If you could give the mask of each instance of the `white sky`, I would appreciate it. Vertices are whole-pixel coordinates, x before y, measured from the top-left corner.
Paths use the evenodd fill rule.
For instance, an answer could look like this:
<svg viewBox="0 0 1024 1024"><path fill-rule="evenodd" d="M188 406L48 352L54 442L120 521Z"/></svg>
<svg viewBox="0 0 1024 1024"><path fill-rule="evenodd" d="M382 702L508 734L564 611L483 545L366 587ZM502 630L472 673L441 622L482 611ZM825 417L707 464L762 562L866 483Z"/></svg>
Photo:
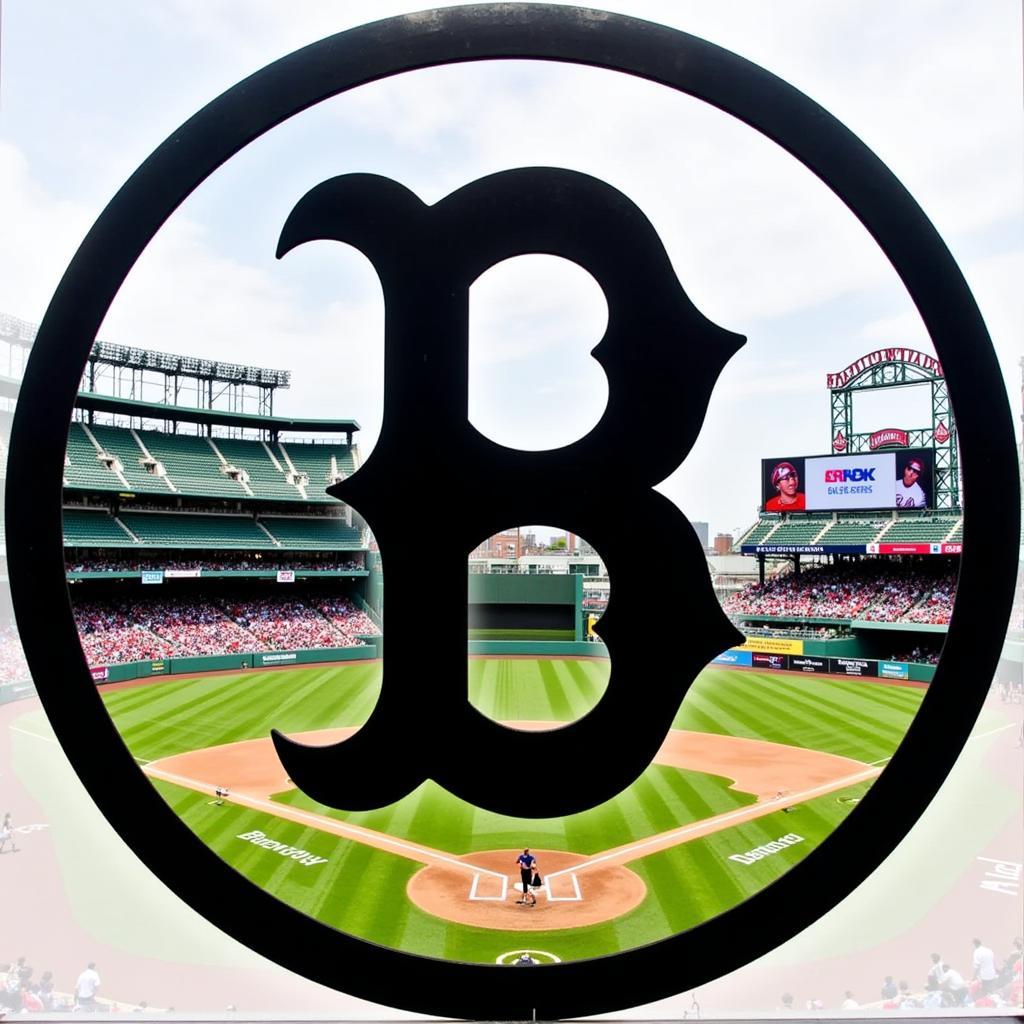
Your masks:
<svg viewBox="0 0 1024 1024"><path fill-rule="evenodd" d="M105 340L293 370L293 387L279 395L276 412L295 415L355 417L366 450L377 434L381 402L382 297L366 259L334 242L303 246L279 262L272 256L283 219L307 188L332 175L365 170L396 178L430 202L493 170L533 164L564 166L603 177L638 203L659 230L685 291L706 316L749 340L727 367L692 455L661 487L691 519L709 521L713 533L747 527L757 513L760 458L827 451L829 422L825 374L884 344L932 350L919 319L883 256L840 202L795 161L749 129L686 97L606 71L507 62L422 72L370 86L311 110L259 140L207 182L173 217L132 273L100 333ZM605 7L671 24L724 45L787 79L839 117L891 166L935 223L966 273L995 340L1017 411L1022 334L1021 24L1017 0L968 5L938 0L864 0L852 5L796 0L638 0ZM9 0L4 4L0 90L0 310L37 323L76 244L120 184L160 141L208 100L246 75L296 47L363 21L419 8L422 4L259 0L163 0L157 3ZM600 290L584 271L561 260L535 255L494 268L473 289L471 412L475 424L498 441L531 449L565 443L583 434L600 417L606 394L603 373L587 353L600 337L606 313ZM894 400L888 409L866 408L856 428L925 426L927 408ZM622 522L642 536L624 505Z"/></svg>

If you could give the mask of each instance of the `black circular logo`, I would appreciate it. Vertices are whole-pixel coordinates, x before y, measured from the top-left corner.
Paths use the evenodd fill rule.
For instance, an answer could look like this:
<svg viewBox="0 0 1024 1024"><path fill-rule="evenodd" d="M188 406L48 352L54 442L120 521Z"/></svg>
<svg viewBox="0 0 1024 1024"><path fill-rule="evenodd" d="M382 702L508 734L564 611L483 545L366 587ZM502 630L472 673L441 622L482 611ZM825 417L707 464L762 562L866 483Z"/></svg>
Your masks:
<svg viewBox="0 0 1024 1024"><path fill-rule="evenodd" d="M994 671L1012 600L1014 568L1002 555L1017 545L1019 504L1015 495L1013 429L994 353L981 316L955 263L922 211L886 167L838 121L785 82L728 51L673 29L603 12L564 7L495 4L441 10L380 21L322 40L276 62L229 90L191 118L144 162L99 217L67 270L43 319L24 378L12 434L7 487L8 560L18 625L32 673L57 735L97 804L130 846L174 891L221 929L284 966L319 982L377 1002L442 1016L548 1019L605 1012L664 997L740 967L803 929L847 896L901 840L937 790L967 737ZM96 692L81 651L65 584L60 503L67 430L84 366L102 320L133 263L177 206L218 167L259 135L318 102L380 78L444 64L513 58L568 62L629 73L704 100L774 140L821 178L865 225L896 269L923 318L946 372L962 445L963 486L969 503L956 604L942 658L921 709L889 766L829 839L777 881L741 904L681 935L612 956L566 963L544 962L525 979L504 966L457 963L403 954L334 930L263 892L211 852L157 795L134 763ZM620 750L626 729L609 721ZM440 613L461 619L464 635L465 607ZM458 483L442 498L458 501Z"/></svg>

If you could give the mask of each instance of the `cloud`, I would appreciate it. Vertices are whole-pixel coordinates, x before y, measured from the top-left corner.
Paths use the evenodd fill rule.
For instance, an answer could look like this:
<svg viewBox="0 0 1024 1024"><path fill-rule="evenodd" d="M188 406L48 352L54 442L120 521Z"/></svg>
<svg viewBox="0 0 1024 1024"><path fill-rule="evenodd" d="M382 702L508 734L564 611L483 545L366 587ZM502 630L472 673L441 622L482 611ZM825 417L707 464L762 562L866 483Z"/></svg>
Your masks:
<svg viewBox="0 0 1024 1024"><path fill-rule="evenodd" d="M708 317L750 339L727 370L694 458L706 479L715 466L712 441L754 468L762 450L826 445L829 413L821 376L885 340L925 346L917 314L872 239L834 196L791 157L722 113L644 82L595 70L501 62L418 73L368 86L277 129L215 175L171 220L126 283L102 329L106 339L293 369L294 388L279 395L278 410L296 414L356 416L373 437L380 414L382 321L380 286L364 259L328 242L301 248L279 263L270 256L281 220L304 189L329 174L366 169L401 179L430 203L481 174L526 163L559 164L604 177L638 204L656 224L687 294ZM914 0L897 8L873 0L848 11L800 0L778 5L637 2L608 4L642 17L662 18L729 47L791 80L856 130L905 181L961 260L993 331L1008 385L1014 387L1021 320L1014 298L1020 276L1019 11L1008 2L985 5L967 15L955 6ZM418 4L275 2L268 0L173 1L130 8L132 37L98 37L101 55L119 47L146 71L125 91L122 76L103 73L104 59L71 100L46 100L68 84L45 75L27 80L53 119L35 124L15 103L26 87L5 90L19 131L0 147L6 249L0 265L0 310L35 320L100 203L153 143L219 90L284 52L328 33ZM566 440L581 433L604 407L604 375L587 355L591 330L577 301L591 284L536 273L512 275L495 291L489 327L474 324L474 418L538 445L563 426ZM734 519L737 497L725 481L719 488L687 487L696 519ZM783 400L805 386L809 397L797 408Z"/></svg>
<svg viewBox="0 0 1024 1024"><path fill-rule="evenodd" d="M0 310L31 321L40 319L67 263L71 259L89 224L89 212L80 204L49 195L36 181L28 161L20 148L8 142L0 142L0 221L4 226L4 243L0 248Z"/></svg>

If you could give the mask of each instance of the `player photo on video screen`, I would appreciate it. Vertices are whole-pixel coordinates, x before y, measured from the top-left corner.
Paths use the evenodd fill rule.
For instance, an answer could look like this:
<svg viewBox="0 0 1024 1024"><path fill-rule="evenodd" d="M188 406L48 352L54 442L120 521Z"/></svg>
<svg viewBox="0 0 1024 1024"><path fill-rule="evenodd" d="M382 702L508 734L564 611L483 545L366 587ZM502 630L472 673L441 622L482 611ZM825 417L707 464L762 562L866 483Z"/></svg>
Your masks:
<svg viewBox="0 0 1024 1024"><path fill-rule="evenodd" d="M933 452L926 449L908 449L895 453L896 477L894 504L899 509L922 509L931 507L934 473Z"/></svg>
<svg viewBox="0 0 1024 1024"><path fill-rule="evenodd" d="M787 458L762 460L762 501L764 512L804 511L807 506L804 490L804 460L801 456Z"/></svg>

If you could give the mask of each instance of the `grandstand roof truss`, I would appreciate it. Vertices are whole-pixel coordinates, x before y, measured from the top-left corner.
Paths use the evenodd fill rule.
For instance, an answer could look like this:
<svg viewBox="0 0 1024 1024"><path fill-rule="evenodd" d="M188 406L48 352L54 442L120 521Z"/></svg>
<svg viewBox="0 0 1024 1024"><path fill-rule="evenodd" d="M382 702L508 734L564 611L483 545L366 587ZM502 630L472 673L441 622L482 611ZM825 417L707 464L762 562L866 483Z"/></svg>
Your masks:
<svg viewBox="0 0 1024 1024"><path fill-rule="evenodd" d="M255 413L262 416L273 416L273 394L278 387L290 387L290 372L166 353L97 341L90 356L83 381L83 390L134 400L155 401L171 406L190 404L200 409L219 409L234 413Z"/></svg>

